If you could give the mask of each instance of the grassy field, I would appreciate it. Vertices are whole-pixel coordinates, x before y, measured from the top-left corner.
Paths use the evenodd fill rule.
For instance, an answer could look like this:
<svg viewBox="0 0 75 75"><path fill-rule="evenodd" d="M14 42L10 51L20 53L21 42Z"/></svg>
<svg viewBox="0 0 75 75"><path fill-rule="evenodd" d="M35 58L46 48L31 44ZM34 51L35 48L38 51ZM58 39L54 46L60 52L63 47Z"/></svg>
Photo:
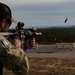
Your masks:
<svg viewBox="0 0 75 75"><path fill-rule="evenodd" d="M75 59L65 59L51 58L41 58L37 57L37 58L32 57L34 58L29 58L30 66L30 70L28 74L26 75L75 75ZM4 67L4 74L2 75L15 75L12 71L6 70Z"/></svg>

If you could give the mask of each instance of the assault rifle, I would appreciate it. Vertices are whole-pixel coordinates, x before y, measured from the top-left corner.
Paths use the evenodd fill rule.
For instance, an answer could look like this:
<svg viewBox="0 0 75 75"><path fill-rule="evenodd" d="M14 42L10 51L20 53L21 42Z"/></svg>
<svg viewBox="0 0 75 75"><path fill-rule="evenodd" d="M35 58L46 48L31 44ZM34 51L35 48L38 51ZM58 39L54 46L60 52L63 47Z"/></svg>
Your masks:
<svg viewBox="0 0 75 75"><path fill-rule="evenodd" d="M16 20L12 19L11 20L18 25L15 27L16 29L17 30L13 33L14 32L10 33L0 33L0 35L6 35L4 36L9 35L12 37L13 36L17 36L18 34L20 41L21 39L22 44L21 48L24 50L26 50L25 43L26 39L31 39L31 38L36 36L37 35L42 35L42 33L36 31L38 30L34 28L28 29L24 29L24 23L22 22L17 22Z"/></svg>

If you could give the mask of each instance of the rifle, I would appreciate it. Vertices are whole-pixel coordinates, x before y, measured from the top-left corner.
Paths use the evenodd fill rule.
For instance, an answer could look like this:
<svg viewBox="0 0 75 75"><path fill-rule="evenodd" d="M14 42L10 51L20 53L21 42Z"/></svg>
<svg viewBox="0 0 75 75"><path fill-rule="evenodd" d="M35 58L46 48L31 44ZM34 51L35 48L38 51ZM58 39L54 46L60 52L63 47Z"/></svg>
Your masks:
<svg viewBox="0 0 75 75"><path fill-rule="evenodd" d="M10 37L18 35L20 40L21 40L22 45L21 46L22 49L25 50L26 50L25 43L26 39L32 39L30 38L34 37L38 35L42 35L42 33L41 32L37 32L37 29L35 28L28 29L24 29L24 23L23 22L19 22L14 19L11 19L13 22L17 24L16 28L15 26L16 30L15 32L7 33L0 33L0 35L5 35L3 36L9 35Z"/></svg>

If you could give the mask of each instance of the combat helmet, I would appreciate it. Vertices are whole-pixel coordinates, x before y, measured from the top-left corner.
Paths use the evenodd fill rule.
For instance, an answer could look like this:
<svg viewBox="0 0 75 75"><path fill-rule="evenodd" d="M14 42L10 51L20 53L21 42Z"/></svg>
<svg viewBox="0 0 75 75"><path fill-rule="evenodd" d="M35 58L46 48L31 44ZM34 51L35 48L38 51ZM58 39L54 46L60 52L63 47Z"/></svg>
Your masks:
<svg viewBox="0 0 75 75"><path fill-rule="evenodd" d="M0 3L0 20L6 19L7 21L8 19L11 25L12 20L11 22L12 15L11 10L6 4Z"/></svg>

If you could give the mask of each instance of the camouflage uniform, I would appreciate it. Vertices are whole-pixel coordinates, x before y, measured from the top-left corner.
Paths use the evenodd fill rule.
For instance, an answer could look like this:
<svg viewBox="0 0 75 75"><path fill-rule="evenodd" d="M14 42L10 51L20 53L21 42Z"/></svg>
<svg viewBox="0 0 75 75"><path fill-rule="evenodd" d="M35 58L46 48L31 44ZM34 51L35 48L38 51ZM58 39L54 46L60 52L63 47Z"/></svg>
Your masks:
<svg viewBox="0 0 75 75"><path fill-rule="evenodd" d="M4 67L10 70L11 70L16 74L21 75L25 75L29 70L29 64L28 59L25 53L21 48L17 48L10 43L5 37L1 36L0 37L0 60L3 64Z"/></svg>

